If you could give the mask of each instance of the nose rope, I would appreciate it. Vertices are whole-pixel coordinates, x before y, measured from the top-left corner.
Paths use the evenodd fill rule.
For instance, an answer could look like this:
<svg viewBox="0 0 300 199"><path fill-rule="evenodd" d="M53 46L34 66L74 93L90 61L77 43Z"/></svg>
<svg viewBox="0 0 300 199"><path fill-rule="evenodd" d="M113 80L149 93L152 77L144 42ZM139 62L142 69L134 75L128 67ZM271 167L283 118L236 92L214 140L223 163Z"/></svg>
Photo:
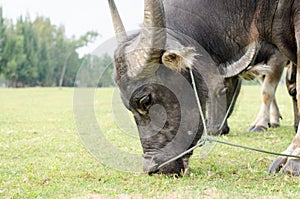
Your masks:
<svg viewBox="0 0 300 199"><path fill-rule="evenodd" d="M158 170L171 162L172 162L185 155L189 153L195 149L204 145L205 145L208 136L206 123L203 111L202 110L201 104L200 102L198 93L194 77L192 69L190 71L191 81L192 79L192 84L198 108L202 122L203 126L203 132L202 136L195 146L194 146L180 154L159 165L157 168Z"/></svg>
<svg viewBox="0 0 300 199"><path fill-rule="evenodd" d="M191 68L190 72L191 80L192 80L192 84L198 108L202 122L203 126L203 132L202 136L195 146L174 157L163 163L158 166L157 169L159 169L163 167L171 162L172 162L185 155L189 153L195 149L204 145L206 141L208 136L207 131L206 123L204 115L202 109L198 94L194 77L192 70Z"/></svg>
<svg viewBox="0 0 300 199"><path fill-rule="evenodd" d="M236 101L238 93L238 89L241 85L242 81L241 79L238 79L238 83L237 81L235 89L234 92L234 94L231 101L229 106L227 110L224 118L218 130L219 131L221 130L227 120L228 117L231 109L232 109L235 101Z"/></svg>
<svg viewBox="0 0 300 199"><path fill-rule="evenodd" d="M193 151L193 150L206 144L206 141L220 143L222 144L231 146L244 149L272 155L281 156L287 157L298 158L300 159L300 156L273 152L269 151L241 145L235 144L217 139L213 138L212 136L208 136L205 118L202 110L196 85L194 77L193 72L194 71L190 70L190 74L192 82L193 89L195 94L197 104L202 122L203 126L203 132L202 136L199 140L196 145L176 156L161 164L157 167L157 170L176 160ZM238 88L239 87L236 87L232 100L223 120L219 130L223 127L229 114L229 112L233 105L234 101L237 96L238 92L237 93ZM241 79L237 84L237 86L241 85Z"/></svg>

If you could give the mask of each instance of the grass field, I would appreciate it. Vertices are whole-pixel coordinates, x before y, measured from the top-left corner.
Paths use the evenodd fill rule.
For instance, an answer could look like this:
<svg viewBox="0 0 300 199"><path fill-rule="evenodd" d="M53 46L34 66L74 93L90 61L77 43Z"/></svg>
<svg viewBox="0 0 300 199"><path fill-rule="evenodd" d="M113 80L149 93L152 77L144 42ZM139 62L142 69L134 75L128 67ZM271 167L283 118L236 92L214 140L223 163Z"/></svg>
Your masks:
<svg viewBox="0 0 300 199"><path fill-rule="evenodd" d="M252 152L217 144L207 156L199 158L199 153L204 150L197 149L191 159L191 173L181 178L172 178L161 175L148 176L147 174L126 172L110 168L102 164L90 154L80 140L73 117L73 88L28 88L24 89L0 89L0 190L0 198L125 198L281 198L300 198L300 178L281 174L271 175L266 171L274 156ZM279 87L277 96L283 118L281 127L262 133L249 134L245 131L258 112L260 103L260 86L244 86L235 110L229 122L231 129L230 135L221 138L224 140L259 148L281 152L290 142L294 136L291 100L286 91L285 87ZM125 134L119 130L114 121L111 109L111 102L113 89L98 89L95 94L95 115L109 141L119 148L124 151L141 153L141 147L137 137ZM123 161L115 158L116 162Z"/></svg>

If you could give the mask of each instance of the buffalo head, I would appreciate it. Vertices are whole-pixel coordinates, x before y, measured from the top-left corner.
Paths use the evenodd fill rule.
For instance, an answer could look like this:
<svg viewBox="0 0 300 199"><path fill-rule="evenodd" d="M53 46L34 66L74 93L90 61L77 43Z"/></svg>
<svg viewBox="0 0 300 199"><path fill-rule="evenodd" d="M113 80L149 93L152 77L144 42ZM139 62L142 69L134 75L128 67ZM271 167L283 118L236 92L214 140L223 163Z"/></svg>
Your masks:
<svg viewBox="0 0 300 199"><path fill-rule="evenodd" d="M159 169L158 166L173 157L194 146L202 135L203 127L189 75L189 69L194 71L199 96L203 112L205 112L207 99L217 102L218 106L214 107L210 117L216 126L220 125L225 115L227 105L226 98L226 90L223 79L236 75L242 70L249 65L256 53L258 46L256 42L250 43L243 55L239 60L226 67L217 67L203 48L191 38L181 34L172 29L167 28L162 0L144 0L144 20L141 31L134 35L128 36L125 30L113 0L108 0L110 6L118 47L115 52L115 68L114 79L120 89L123 103L133 114L138 128L140 139L143 149L144 171L150 173L179 174L187 169L190 153Z"/></svg>

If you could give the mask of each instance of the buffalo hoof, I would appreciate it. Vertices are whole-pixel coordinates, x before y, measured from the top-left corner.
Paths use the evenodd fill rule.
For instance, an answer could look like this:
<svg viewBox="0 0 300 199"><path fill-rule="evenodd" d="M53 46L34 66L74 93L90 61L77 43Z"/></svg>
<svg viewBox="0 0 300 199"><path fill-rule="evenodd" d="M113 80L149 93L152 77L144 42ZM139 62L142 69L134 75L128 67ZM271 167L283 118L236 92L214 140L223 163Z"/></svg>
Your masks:
<svg viewBox="0 0 300 199"><path fill-rule="evenodd" d="M263 126L250 126L247 130L247 132L260 132L267 131L267 128Z"/></svg>
<svg viewBox="0 0 300 199"><path fill-rule="evenodd" d="M299 176L300 174L300 158L288 157L279 156L273 161L269 168L269 172L272 173L278 173L281 169L282 171L282 173L291 175L295 176ZM295 155L299 156L300 154L300 148L296 147L296 148L292 145L291 144L285 152L283 152L283 153Z"/></svg>
<svg viewBox="0 0 300 199"><path fill-rule="evenodd" d="M285 157L277 157L271 164L269 168L269 172L272 173L278 173L285 164L287 160L287 158Z"/></svg>
<svg viewBox="0 0 300 199"><path fill-rule="evenodd" d="M270 123L270 128L276 128L280 127L280 124L276 123Z"/></svg>
<svg viewBox="0 0 300 199"><path fill-rule="evenodd" d="M295 176L299 176L300 174L300 159L289 159L285 165L282 170L283 170L283 173L288 174Z"/></svg>

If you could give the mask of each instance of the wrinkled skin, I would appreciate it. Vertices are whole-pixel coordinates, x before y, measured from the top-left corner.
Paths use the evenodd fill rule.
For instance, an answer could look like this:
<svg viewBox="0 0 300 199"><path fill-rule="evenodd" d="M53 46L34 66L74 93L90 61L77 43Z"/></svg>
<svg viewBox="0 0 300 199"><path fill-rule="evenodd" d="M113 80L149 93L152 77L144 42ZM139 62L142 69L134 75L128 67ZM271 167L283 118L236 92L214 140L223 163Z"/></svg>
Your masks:
<svg viewBox="0 0 300 199"><path fill-rule="evenodd" d="M197 140L200 138L200 133L203 129L196 130L198 132L196 136L194 134L188 135L187 131L195 132L195 126L194 129L189 129L193 124L187 121L186 120L184 126L180 126L182 117L181 116L181 109L180 105L182 105L172 91L163 86L155 84L149 84L137 89L130 100L130 104L132 108L135 120L138 125L139 132L144 154L144 170L150 173L162 173L169 174L173 173L180 174L185 172L187 163L186 161L191 154L178 159L165 166L160 169L156 169L157 165L161 164L165 161L194 145L193 140ZM193 117L199 117L198 110L193 107L185 107L185 114L189 114ZM149 101L143 102L139 102L145 95L146 94L152 99L146 99ZM178 134L183 134L181 139L180 137L175 140L175 137L181 136ZM194 101L190 98L185 100ZM149 106L149 111L147 107L147 106Z"/></svg>
<svg viewBox="0 0 300 199"><path fill-rule="evenodd" d="M219 118L224 118L223 114L227 107L227 102L223 100L225 86L224 79L220 80L218 76L229 78L240 74L254 61L260 48L258 44L264 41L277 47L281 53L300 68L300 52L298 48L300 43L300 2L291 0L275 0L267 1L259 0L255 1L241 0L237 6L237 1L203 0L192 0L188 1L182 0L145 0L144 24L140 33L130 38L122 33L122 26L115 25L120 22L117 14L112 14L118 42L118 48L115 54L116 69L115 79L120 90L123 102L128 109L134 114L141 138L144 154L144 171L150 173L179 173L186 169L188 155L173 162L163 168L157 169L158 165L193 146L202 134L201 124L192 92L180 95L174 99L171 93L177 96L178 91L170 92L156 85L161 85L166 88L182 88L184 84L179 79L173 80L177 73L183 76L191 84L189 77L184 71L193 70L197 77L197 86L203 110L205 110L207 97L213 102L217 100L216 106L208 110L210 119L220 121ZM270 172L278 172L282 166L284 172L296 174L300 165L300 160L288 158L285 162L276 159L270 167ZM291 154L299 154L300 144L300 133L299 130L289 148L285 152ZM298 81L296 90L300 89L300 85ZM297 79L300 79L300 70L298 72ZM185 97L191 97L186 100L181 100ZM183 89L187 92L192 89ZM183 111L178 111L179 106ZM164 83L156 83L160 80ZM208 95L204 90L208 89ZM186 105L182 106L179 101Z"/></svg>
<svg viewBox="0 0 300 199"><path fill-rule="evenodd" d="M174 72L165 67L161 66L152 78L138 80L118 79L118 74L115 74L115 79L118 84L121 91L121 97L125 106L133 113L139 132L140 139L143 147L144 170L150 174L156 173L173 174L182 175L188 168L188 159L192 153L186 155L174 161L163 167L158 169L157 166L195 145L201 136L203 128L200 118L199 111L197 108L194 94L191 86L189 73L185 72L179 73ZM197 92L202 96L201 103L205 104L206 87L199 87ZM198 85L204 85L199 75L194 76ZM119 48L117 53L118 57L122 57L123 49ZM117 62L116 62L116 67L124 67ZM202 111L205 112L205 105ZM182 87L177 87L179 83Z"/></svg>

